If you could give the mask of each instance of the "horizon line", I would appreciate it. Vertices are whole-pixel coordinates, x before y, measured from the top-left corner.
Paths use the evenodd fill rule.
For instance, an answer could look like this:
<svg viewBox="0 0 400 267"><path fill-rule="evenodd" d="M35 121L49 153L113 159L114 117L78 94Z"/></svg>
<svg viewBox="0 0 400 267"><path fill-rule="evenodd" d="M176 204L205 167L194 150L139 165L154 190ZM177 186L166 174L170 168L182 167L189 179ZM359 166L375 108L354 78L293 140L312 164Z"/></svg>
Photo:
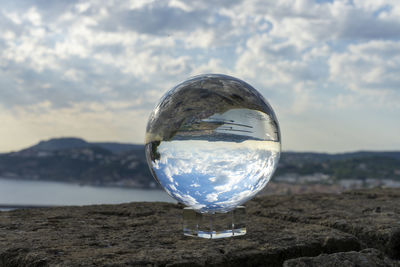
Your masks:
<svg viewBox="0 0 400 267"><path fill-rule="evenodd" d="M400 148L398 149L389 150L381 149L359 149L342 151L334 152L330 152L318 150L310 150L282 149L280 153L305 153L328 154L338 154L361 153L366 153L370 152L375 153L387 153L400 152ZM127 142L115 141L89 141L85 138L73 136L61 136L59 137L54 137L40 140L37 142L24 148L12 150L6 150L4 151L0 149L0 154L5 154L18 152L22 150L27 149L36 145L40 143L40 142L44 142L56 139L78 139L84 141L88 143L110 143L126 145L138 145L145 146L144 142L142 143Z"/></svg>

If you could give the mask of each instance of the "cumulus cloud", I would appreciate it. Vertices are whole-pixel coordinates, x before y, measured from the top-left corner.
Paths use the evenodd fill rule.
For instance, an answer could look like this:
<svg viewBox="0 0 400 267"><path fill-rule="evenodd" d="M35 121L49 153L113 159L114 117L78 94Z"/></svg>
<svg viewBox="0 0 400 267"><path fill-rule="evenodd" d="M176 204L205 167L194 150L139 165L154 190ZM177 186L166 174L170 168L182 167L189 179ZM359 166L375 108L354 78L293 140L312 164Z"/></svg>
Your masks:
<svg viewBox="0 0 400 267"><path fill-rule="evenodd" d="M330 79L348 85L350 89L357 90L367 90L396 91L400 90L400 79L399 75L400 69L400 41L371 41L366 43L351 45L342 53L335 53L331 56L329 61L330 67Z"/></svg>
<svg viewBox="0 0 400 267"><path fill-rule="evenodd" d="M158 147L159 158L153 164L154 170L161 184L168 190L171 195L188 205L200 205L205 210L222 210L227 211L244 202L261 190L268 182L275 169L279 154L276 148L280 145L270 141L256 141L248 140L240 143L228 142L209 142L205 140L197 140L195 141L182 141L162 142ZM242 194L241 190L246 190L247 194Z"/></svg>
<svg viewBox="0 0 400 267"><path fill-rule="evenodd" d="M343 112L357 106L360 112L370 110L371 106L387 107L398 112L400 100L398 72L400 68L399 50L400 22L400 5L399 1L345 0L321 1L307 0L291 1L192 1L170 0L99 1L85 0L80 1L6 0L0 8L0 107L10 111L7 120L18 120L15 110L28 109L49 102L48 113L80 107L82 112L93 103L106 106L123 101L134 103L128 107L120 108L119 112L127 111L139 114L144 110L147 114L164 92L189 76L207 72L225 73L244 79L257 88L265 95L285 120L293 120L292 115L305 119L317 110L328 112L333 109ZM75 135L92 136L92 131L79 130ZM132 141L140 142L142 137L136 134ZM285 139L285 129L290 129L284 122L282 130ZM128 134L119 132L120 137ZM43 125L50 122L42 120Z"/></svg>

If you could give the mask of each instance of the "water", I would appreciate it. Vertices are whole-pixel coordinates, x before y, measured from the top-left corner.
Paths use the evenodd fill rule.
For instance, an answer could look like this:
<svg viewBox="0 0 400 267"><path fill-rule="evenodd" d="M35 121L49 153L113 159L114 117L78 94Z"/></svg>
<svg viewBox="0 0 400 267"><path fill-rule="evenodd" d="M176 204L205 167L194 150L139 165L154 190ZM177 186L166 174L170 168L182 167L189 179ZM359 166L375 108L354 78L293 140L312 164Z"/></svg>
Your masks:
<svg viewBox="0 0 400 267"><path fill-rule="evenodd" d="M159 158L151 162L154 173L166 191L177 200L200 211L216 211L223 212L231 210L255 196L269 181L277 165L280 153L280 146L279 142L250 140L239 142L211 141L203 140L177 140L161 142L157 149Z"/></svg>
<svg viewBox="0 0 400 267"><path fill-rule="evenodd" d="M115 204L129 202L149 201L176 202L162 190L150 190L108 187L82 186L75 184L41 181L12 180L0 178L0 205L4 206L23 205L53 206L54 205L80 205L103 204Z"/></svg>

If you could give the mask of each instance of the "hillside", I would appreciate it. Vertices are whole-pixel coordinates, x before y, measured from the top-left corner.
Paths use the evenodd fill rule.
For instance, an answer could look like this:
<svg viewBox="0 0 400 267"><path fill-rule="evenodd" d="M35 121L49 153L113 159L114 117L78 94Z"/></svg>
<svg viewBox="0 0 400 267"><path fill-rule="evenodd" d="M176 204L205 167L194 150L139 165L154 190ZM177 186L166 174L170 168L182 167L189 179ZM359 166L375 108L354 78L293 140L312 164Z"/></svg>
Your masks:
<svg viewBox="0 0 400 267"><path fill-rule="evenodd" d="M280 176L289 174L308 175L319 173L329 175L333 180L350 179L359 179L363 180L370 179L387 179L400 180L400 152L356 152L341 154L304 153L287 152L282 154L280 161L280 166L276 172L276 176Z"/></svg>
<svg viewBox="0 0 400 267"><path fill-rule="evenodd" d="M127 152L133 150L143 150L143 145L131 144L111 142L88 142L84 140L79 138L68 137L66 138L55 138L45 141L41 141L37 144L22 151L53 151L69 149L78 149L94 147L99 147L109 151L113 153L117 153Z"/></svg>
<svg viewBox="0 0 400 267"><path fill-rule="evenodd" d="M141 188L152 188L156 187L156 183L152 177L148 169L144 154L143 146L139 145L115 143L90 143L78 138L60 138L41 142L29 148L16 152L4 154L0 154L0 177L16 179L43 180L59 181L95 185L110 185L125 186Z"/></svg>

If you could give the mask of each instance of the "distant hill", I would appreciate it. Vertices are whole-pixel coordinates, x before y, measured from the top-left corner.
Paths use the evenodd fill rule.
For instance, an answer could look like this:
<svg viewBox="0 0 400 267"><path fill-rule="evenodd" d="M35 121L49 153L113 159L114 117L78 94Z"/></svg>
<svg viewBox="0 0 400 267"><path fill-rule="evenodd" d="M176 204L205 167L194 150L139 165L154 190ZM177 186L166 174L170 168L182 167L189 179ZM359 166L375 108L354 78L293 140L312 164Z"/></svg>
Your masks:
<svg viewBox="0 0 400 267"><path fill-rule="evenodd" d="M42 141L35 145L17 152L0 154L0 177L14 179L46 180L81 183L81 184L126 186L142 188L153 188L158 187L148 168L144 152L144 145L107 142L88 142L79 138L56 138ZM372 181L376 185L380 184L377 180L400 181L400 152L377 152L364 151L350 153L332 154L307 152L303 153L295 152L283 152L276 172L272 180L276 182L295 183L299 184L310 183L339 184L341 180L352 179L358 180L367 185Z"/></svg>
<svg viewBox="0 0 400 267"><path fill-rule="evenodd" d="M283 152L275 176L295 175L302 176L307 176L317 174L322 174L330 177L330 181L335 180L352 179L356 179L364 181L368 179L387 179L400 181L400 152L396 151L392 152L382 152L363 151L359 152L355 152L335 154L315 153Z"/></svg>
<svg viewBox="0 0 400 267"><path fill-rule="evenodd" d="M90 143L91 145L98 146L111 151L111 152L119 154L120 153L131 151L140 151L144 153L144 145L134 144L117 143L113 142L96 142L94 143Z"/></svg>
<svg viewBox="0 0 400 267"><path fill-rule="evenodd" d="M326 153L304 152L283 152L284 157L288 158L291 160L299 159L300 160L320 161L333 160L343 160L355 158L378 157L386 157L395 159L400 160L400 151L359 151L355 152L342 153L332 154Z"/></svg>
<svg viewBox="0 0 400 267"><path fill-rule="evenodd" d="M108 142L96 142L92 143L78 138L56 138L51 140L42 141L35 145L17 152L0 154L0 177L16 179L43 180L70 182L95 185L106 185L125 186L141 188L154 188L158 185L151 175L145 158L143 145L128 144Z"/></svg>
<svg viewBox="0 0 400 267"><path fill-rule="evenodd" d="M79 148L100 147L104 149L108 150L116 154L133 150L143 150L143 145L131 144L120 143L114 142L95 142L91 143L79 138L70 137L66 138L55 138L48 140L42 141L35 145L24 150L52 151Z"/></svg>

